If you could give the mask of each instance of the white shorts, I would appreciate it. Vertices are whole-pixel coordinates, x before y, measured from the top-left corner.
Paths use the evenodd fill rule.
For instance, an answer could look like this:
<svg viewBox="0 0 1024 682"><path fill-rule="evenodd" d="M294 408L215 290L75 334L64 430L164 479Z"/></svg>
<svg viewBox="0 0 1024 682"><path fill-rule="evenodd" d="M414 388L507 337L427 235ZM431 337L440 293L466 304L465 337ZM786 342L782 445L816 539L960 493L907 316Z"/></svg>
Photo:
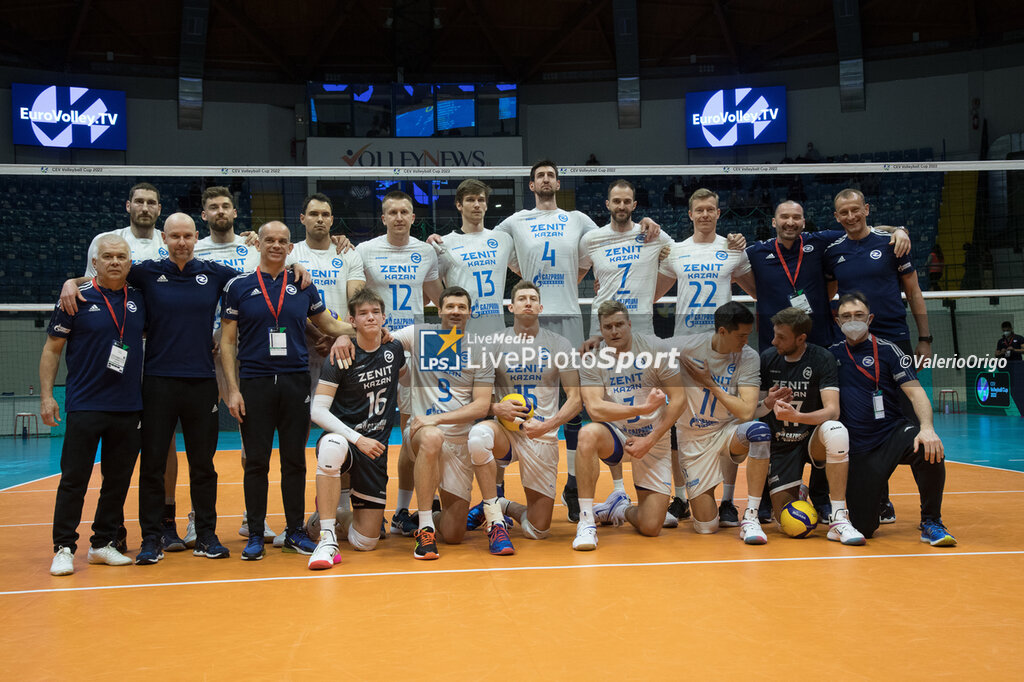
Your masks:
<svg viewBox="0 0 1024 682"><path fill-rule="evenodd" d="M398 406L400 414L411 415L412 407L411 388L400 384L398 388Z"/></svg>
<svg viewBox="0 0 1024 682"><path fill-rule="evenodd" d="M732 424L711 434L697 439L683 438L680 431L680 459L687 487L687 495L691 499L716 486L724 480L719 460L723 456L729 456L729 444L739 424ZM737 455L732 459L742 462L747 455Z"/></svg>
<svg viewBox="0 0 1024 682"><path fill-rule="evenodd" d="M511 444L511 457L507 460L495 454L501 466L515 461L519 462L522 486L553 499L555 498L559 457L558 442L533 440L518 432L505 431Z"/></svg>
<svg viewBox="0 0 1024 682"><path fill-rule="evenodd" d="M575 349L579 349L585 340L584 333L582 315L571 315L567 316L551 315L542 315L538 318L540 327L565 337Z"/></svg>
<svg viewBox="0 0 1024 682"><path fill-rule="evenodd" d="M474 472L466 443L454 443L449 440L445 440L442 449L439 462L440 476L439 488L471 503L474 476Z"/></svg>
<svg viewBox="0 0 1024 682"><path fill-rule="evenodd" d="M672 495L671 451L669 434L667 434L652 447L644 457L637 459L625 454L625 444L630 438L616 426L610 423L598 422L609 430L617 442L615 454L621 457L620 462L628 462L631 466L632 475L634 484L638 491L642 489L668 496Z"/></svg>

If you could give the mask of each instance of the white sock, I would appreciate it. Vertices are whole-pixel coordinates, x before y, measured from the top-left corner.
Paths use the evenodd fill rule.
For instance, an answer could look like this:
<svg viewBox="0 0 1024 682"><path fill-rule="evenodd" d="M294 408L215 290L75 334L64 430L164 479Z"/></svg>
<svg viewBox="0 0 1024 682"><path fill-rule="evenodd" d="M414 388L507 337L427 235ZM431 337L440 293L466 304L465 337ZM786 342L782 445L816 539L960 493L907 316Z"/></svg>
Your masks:
<svg viewBox="0 0 1024 682"><path fill-rule="evenodd" d="M830 502L832 507L832 513L834 514L839 511L847 509L845 500L836 500L830 498Z"/></svg>
<svg viewBox="0 0 1024 682"><path fill-rule="evenodd" d="M497 498L491 498L483 500L483 510L487 524L488 530L494 523L504 525L504 520L502 511L497 501Z"/></svg>
<svg viewBox="0 0 1024 682"><path fill-rule="evenodd" d="M336 539L333 531L325 528L321 528L319 542L330 544L338 544Z"/></svg>
<svg viewBox="0 0 1024 682"><path fill-rule="evenodd" d="M732 502L733 498L735 484L723 484L723 489L722 502Z"/></svg>
<svg viewBox="0 0 1024 682"><path fill-rule="evenodd" d="M396 510L404 509L408 509L411 503L414 491L410 490L398 489L398 496L396 506Z"/></svg>
<svg viewBox="0 0 1024 682"><path fill-rule="evenodd" d="M687 500L687 495L686 488L685 484L681 486L675 486L674 490L675 492L675 496L685 501Z"/></svg>
<svg viewBox="0 0 1024 682"><path fill-rule="evenodd" d="M431 508L429 509L418 511L418 526L421 530L428 527L433 528L434 526Z"/></svg>
<svg viewBox="0 0 1024 682"><path fill-rule="evenodd" d="M351 489L343 489L340 494L337 509L341 511L351 511Z"/></svg>
<svg viewBox="0 0 1024 682"><path fill-rule="evenodd" d="M621 492L625 492L624 484L622 479L613 480L614 491Z"/></svg>
<svg viewBox="0 0 1024 682"><path fill-rule="evenodd" d="M594 521L593 506L594 502L593 498L579 498L578 500L580 507L580 521L584 520L584 514L589 515L586 517L592 524Z"/></svg>
<svg viewBox="0 0 1024 682"><path fill-rule="evenodd" d="M748 495L747 508L752 509L756 511L758 510L761 502L762 497L756 497Z"/></svg>
<svg viewBox="0 0 1024 682"><path fill-rule="evenodd" d="M575 462L576 450L567 450L567 463L568 475L575 476Z"/></svg>

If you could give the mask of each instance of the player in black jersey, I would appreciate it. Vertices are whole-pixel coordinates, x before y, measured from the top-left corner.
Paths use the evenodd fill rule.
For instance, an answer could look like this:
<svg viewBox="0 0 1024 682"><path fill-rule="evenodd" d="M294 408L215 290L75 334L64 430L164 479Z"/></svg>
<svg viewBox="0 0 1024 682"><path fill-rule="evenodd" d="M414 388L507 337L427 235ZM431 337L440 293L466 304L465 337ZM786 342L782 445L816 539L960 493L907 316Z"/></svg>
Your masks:
<svg viewBox="0 0 1024 682"><path fill-rule="evenodd" d="M399 373L405 362L402 345L395 341L381 342L381 329L384 321L385 303L375 291L364 288L349 298L348 305L351 321L356 330L354 361L346 370L330 362L324 364L311 408L311 419L325 431L317 443L317 510L320 519L334 520L341 490L341 473L350 473L353 511L346 537L354 549L368 551L376 548L383 519L387 481L387 448L396 410ZM324 523L321 527L318 545L309 560L309 569L327 569L341 561L334 523Z"/></svg>
<svg viewBox="0 0 1024 682"><path fill-rule="evenodd" d="M834 356L827 349L805 342L813 324L810 316L800 308L790 307L782 310L771 318L774 329L773 346L761 354L761 373L763 405L758 414L771 427L772 435L768 485L777 518L785 505L797 498L805 461L819 468L824 467L829 484L831 509L828 539L848 545L864 545L865 537L850 524L846 500L846 488L849 459L849 433L844 425L837 421L840 413L838 373ZM757 504L749 501L748 505L756 514Z"/></svg>

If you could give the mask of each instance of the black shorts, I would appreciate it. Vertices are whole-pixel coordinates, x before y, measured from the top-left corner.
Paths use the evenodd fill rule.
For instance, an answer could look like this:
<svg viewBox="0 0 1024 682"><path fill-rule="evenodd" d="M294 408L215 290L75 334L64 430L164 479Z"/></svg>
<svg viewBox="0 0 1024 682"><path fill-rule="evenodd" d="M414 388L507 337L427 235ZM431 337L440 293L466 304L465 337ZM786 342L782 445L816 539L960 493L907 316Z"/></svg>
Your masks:
<svg viewBox="0 0 1024 682"><path fill-rule="evenodd" d="M769 476L767 483L771 495L801 484L805 463L819 468L823 466L813 462L809 455L808 447L812 436L808 435L804 440L793 443L785 443L773 442L771 447Z"/></svg>
<svg viewBox="0 0 1024 682"><path fill-rule="evenodd" d="M351 496L351 502L353 509L384 509L386 504L386 491L388 479L387 468L387 452L376 459L371 458L358 449L355 444L349 443L349 453L341 472L350 474ZM316 446L318 453L320 441L328 433L324 432L318 440Z"/></svg>

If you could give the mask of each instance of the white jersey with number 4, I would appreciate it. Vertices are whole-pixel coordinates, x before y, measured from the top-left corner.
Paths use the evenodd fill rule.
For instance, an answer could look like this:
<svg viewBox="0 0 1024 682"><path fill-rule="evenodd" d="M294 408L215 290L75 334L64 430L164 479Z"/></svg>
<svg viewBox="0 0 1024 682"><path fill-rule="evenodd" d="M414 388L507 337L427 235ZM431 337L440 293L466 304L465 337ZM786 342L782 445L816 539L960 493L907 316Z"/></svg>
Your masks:
<svg viewBox="0 0 1024 682"><path fill-rule="evenodd" d="M517 393L523 396L534 410L533 418L539 421L549 421L555 417L559 409L560 372L572 366L571 357L574 349L568 339L541 327L537 336L529 337L517 334L511 326L505 330L498 343L488 345L484 351L492 356L486 361L494 366L495 397L499 400L510 393ZM557 443L558 439L556 430L535 439L539 441Z"/></svg>
<svg viewBox="0 0 1024 682"><path fill-rule="evenodd" d="M653 242L646 242L639 225L634 222L631 228L624 232L615 231L610 224L585 234L579 244L579 269L593 268L595 278L599 285L596 289L591 312L591 334L597 334L599 329L597 310L603 302L614 299L623 303L629 312L634 334L653 334L653 301L656 289L659 269L659 255L663 247L672 245L674 241L663 232Z"/></svg>
<svg viewBox="0 0 1024 682"><path fill-rule="evenodd" d="M320 292L325 305L335 318L345 320L349 314L347 306L347 285L350 280L365 281L363 261L356 249L339 254L332 243L327 249L314 249L304 241L295 244L288 262L297 262L305 268Z"/></svg>
<svg viewBox="0 0 1024 682"><path fill-rule="evenodd" d="M673 337L659 341L663 350L675 348L684 356L703 363L709 370L716 383L729 395L738 395L739 387L744 386L760 387L760 360L756 350L744 344L741 352L722 354L712 350L712 340L716 333L712 331ZM737 418L728 411L709 390L696 384L684 368L680 368L683 375L687 406L677 422L680 444L685 440L698 439L717 432L730 425L738 422Z"/></svg>
<svg viewBox="0 0 1024 682"><path fill-rule="evenodd" d="M437 324L418 324L393 331L393 336L410 356L407 363L412 405L411 415L420 416L451 412L472 402L474 386L485 385L490 388L494 381L493 365L483 366L478 351L479 347L466 342L465 336L460 343L461 369L457 370L423 369L423 362L430 359L421 344L424 334L446 334L451 330L446 330ZM473 422L464 423L439 425L440 430L445 434L445 439L454 443L465 443Z"/></svg>
<svg viewBox="0 0 1024 682"><path fill-rule="evenodd" d="M152 239L143 239L135 236L130 226L98 234L91 242L87 253L87 262L85 272L86 277L93 277L97 274L92 262L98 254L98 238L107 235L114 235L122 237L129 245L133 264L137 264L146 260L153 260L166 258L169 253L162 239L162 232L154 228Z"/></svg>
<svg viewBox="0 0 1024 682"><path fill-rule="evenodd" d="M716 235L712 243L697 243L691 237L673 246L669 256L661 264L659 272L677 278L677 297L674 335L679 336L714 330L714 311L732 299L732 280L750 271L749 261L744 251L732 251L728 249L726 237Z"/></svg>
<svg viewBox="0 0 1024 682"><path fill-rule="evenodd" d="M503 221L496 227L496 231L508 233L513 238L523 279L530 281L541 289L541 299L545 316L580 316L578 292L579 244L582 235L598 227L591 219L579 211L547 210L532 209L519 211Z"/></svg>
<svg viewBox="0 0 1024 682"><path fill-rule="evenodd" d="M260 254L257 246L246 246L246 239L238 235L234 235L232 241L228 243L215 243L210 236L197 241L194 250L194 257L205 260L217 262L232 268L241 273L253 272L260 262Z"/></svg>
<svg viewBox="0 0 1024 682"><path fill-rule="evenodd" d="M356 251L362 260L366 285L384 298L387 310L385 326L393 330L424 322L424 306L423 283L439 279L436 253L431 246L412 236L404 246L395 246L388 242L386 234L358 244Z"/></svg>
<svg viewBox="0 0 1024 682"><path fill-rule="evenodd" d="M467 290L472 298L472 316L466 325L467 332L482 335L499 334L505 327L503 309L503 299L507 272L510 266L518 268L515 247L510 236L506 233L485 229L475 233L465 233L457 231L445 236L442 244L434 244L438 259L439 271L446 286L460 286Z"/></svg>
<svg viewBox="0 0 1024 682"><path fill-rule="evenodd" d="M634 356L634 366L618 371L614 368L602 369L595 367L588 368L585 362L580 372L581 387L602 387L606 400L622 405L641 405L645 403L651 390L664 387L667 381L679 373L679 368L666 362L644 364L642 369L636 366L635 357L642 353L649 353L651 358L662 348L660 339L652 335L633 335L631 351ZM664 413L664 406L660 406L654 412L626 420L610 422L629 437L642 437L650 434ZM608 346L602 341L597 351L599 359L601 351Z"/></svg>

